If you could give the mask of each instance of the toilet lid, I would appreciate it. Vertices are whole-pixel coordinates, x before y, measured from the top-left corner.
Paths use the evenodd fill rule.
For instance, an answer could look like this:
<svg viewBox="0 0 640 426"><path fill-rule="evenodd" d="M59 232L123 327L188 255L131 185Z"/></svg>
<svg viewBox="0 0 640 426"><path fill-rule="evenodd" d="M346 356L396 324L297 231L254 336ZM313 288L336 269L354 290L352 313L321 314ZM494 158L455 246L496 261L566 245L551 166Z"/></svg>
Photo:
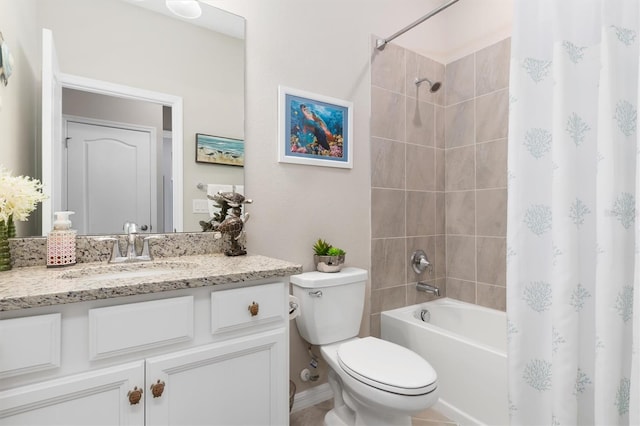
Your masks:
<svg viewBox="0 0 640 426"><path fill-rule="evenodd" d="M421 395L429 393L436 388L437 375L429 363L417 354L406 348L390 342L372 337L366 337L347 342L339 346L337 352L339 364L349 375L366 384L385 391L406 395Z"/></svg>

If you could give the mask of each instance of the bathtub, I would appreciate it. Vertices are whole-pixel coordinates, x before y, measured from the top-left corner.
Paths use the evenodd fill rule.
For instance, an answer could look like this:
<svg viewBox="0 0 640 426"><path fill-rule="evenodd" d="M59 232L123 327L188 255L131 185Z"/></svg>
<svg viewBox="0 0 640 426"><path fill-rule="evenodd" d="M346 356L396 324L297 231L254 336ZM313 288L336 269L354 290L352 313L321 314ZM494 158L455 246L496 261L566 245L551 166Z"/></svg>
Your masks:
<svg viewBox="0 0 640 426"><path fill-rule="evenodd" d="M439 401L433 408L461 425L507 425L509 421L508 414L506 336L506 313L447 298L437 300L381 313L381 337L410 349L424 357L437 372L440 396Z"/></svg>

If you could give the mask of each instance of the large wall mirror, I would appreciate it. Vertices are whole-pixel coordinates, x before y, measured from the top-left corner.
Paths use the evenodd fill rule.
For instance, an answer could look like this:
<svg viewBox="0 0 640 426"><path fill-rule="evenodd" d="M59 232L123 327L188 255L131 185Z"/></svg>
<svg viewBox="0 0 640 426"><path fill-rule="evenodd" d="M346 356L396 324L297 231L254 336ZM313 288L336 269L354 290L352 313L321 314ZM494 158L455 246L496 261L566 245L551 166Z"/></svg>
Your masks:
<svg viewBox="0 0 640 426"><path fill-rule="evenodd" d="M35 0L38 27L51 30L62 81L61 135L54 138L49 154L45 146L40 154L43 173L47 173L48 161L56 168L56 189L52 190L43 215L42 234L49 232L50 211L84 209L82 215L72 218L79 233L92 235L122 233L122 212L145 211L151 214L149 221L131 218L153 232L202 231L198 221L210 218L202 209L206 185L244 185L243 167L196 162L196 133L244 141L244 70L245 66L244 19L200 1L201 18L185 19L174 16L166 7L164 0ZM182 208L174 209L176 200L182 201ZM176 194L173 188L174 182L181 182ZM85 144L78 149L78 141Z"/></svg>

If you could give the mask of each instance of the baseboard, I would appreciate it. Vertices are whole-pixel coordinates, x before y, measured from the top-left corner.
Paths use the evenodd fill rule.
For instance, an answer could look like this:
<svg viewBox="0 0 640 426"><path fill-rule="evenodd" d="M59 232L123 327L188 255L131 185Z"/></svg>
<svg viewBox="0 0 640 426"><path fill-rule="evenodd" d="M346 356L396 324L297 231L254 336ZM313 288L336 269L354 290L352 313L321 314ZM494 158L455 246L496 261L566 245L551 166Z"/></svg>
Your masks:
<svg viewBox="0 0 640 426"><path fill-rule="evenodd" d="M295 394L294 403L291 412L296 412L333 398L333 393L328 383L325 383Z"/></svg>

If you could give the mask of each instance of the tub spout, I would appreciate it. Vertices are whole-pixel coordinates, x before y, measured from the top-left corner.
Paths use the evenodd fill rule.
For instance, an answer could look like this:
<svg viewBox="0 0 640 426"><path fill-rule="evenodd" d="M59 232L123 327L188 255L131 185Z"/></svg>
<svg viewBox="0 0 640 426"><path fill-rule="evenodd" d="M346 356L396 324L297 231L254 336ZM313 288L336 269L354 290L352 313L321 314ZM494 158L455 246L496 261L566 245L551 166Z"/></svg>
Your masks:
<svg viewBox="0 0 640 426"><path fill-rule="evenodd" d="M440 291L438 287L426 283L420 282L416 283L416 288L418 291L422 291L427 293L432 294L438 297L440 296Z"/></svg>

